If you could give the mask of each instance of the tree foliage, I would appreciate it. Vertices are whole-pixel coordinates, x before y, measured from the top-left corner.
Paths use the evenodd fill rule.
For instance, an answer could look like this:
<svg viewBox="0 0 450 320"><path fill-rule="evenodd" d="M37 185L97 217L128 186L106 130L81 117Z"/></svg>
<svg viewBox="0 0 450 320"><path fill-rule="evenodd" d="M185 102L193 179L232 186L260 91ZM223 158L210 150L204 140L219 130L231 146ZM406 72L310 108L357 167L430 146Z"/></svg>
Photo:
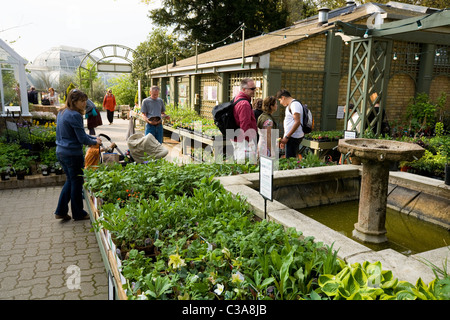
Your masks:
<svg viewBox="0 0 450 320"><path fill-rule="evenodd" d="M194 48L193 44L196 40L200 42L199 49L199 53L208 49L210 44L221 42L240 27L244 22L246 27L246 37L251 37L259 35L263 32L268 32L280 29L286 26L288 15L286 4L280 0L261 0L257 1L251 0L224 0L220 1L202 0L162 0L162 6L156 9L150 10L149 15L150 19L158 26L169 26L174 27L174 32L180 35L181 42L184 48L189 49L193 53ZM241 37L234 37L234 40L228 41L239 41Z"/></svg>
<svg viewBox="0 0 450 320"><path fill-rule="evenodd" d="M168 59L169 64L172 60L173 56L177 56L179 58L186 58L181 53L176 37L163 28L155 28L148 36L147 40L139 44L135 50L134 59L134 67L132 73L132 80L136 81L140 79L144 81L143 86L146 87L146 71L165 65Z"/></svg>
<svg viewBox="0 0 450 320"><path fill-rule="evenodd" d="M111 80L112 86L112 90L116 97L116 101L118 105L129 105L130 107L134 107L135 95L137 91L137 83L131 80L131 74L125 74Z"/></svg>

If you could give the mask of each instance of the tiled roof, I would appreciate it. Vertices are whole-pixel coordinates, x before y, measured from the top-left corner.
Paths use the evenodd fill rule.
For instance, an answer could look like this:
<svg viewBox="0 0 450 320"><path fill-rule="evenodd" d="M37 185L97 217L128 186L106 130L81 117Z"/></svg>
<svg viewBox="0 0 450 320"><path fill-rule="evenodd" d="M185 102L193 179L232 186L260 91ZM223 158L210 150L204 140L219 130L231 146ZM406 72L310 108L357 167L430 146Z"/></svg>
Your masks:
<svg viewBox="0 0 450 320"><path fill-rule="evenodd" d="M327 31L334 28L334 22L339 21L355 23L359 21L363 22L375 12L386 13L386 21L396 20L423 15L423 13L375 3L370 3L360 6L350 6L337 9L329 12L328 23L318 27L318 16L311 17L300 21L289 27L256 37L250 38L245 40L245 57L259 56L283 47L289 45L302 41L310 37L325 33ZM197 58L199 65L242 58L242 41L230 44L199 54ZM174 72L190 66L195 66L197 57L193 56L176 62L176 67L168 66L169 72ZM166 71L166 65L152 70L152 74L158 74Z"/></svg>

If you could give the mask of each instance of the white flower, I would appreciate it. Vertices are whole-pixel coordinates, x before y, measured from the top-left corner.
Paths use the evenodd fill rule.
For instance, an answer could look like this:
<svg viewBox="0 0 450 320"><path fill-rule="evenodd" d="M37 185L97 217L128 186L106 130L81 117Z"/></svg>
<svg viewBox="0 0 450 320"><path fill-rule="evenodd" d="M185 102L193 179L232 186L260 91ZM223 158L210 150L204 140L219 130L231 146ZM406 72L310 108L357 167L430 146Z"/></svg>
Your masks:
<svg viewBox="0 0 450 320"><path fill-rule="evenodd" d="M224 285L218 284L217 283L216 290L215 288L214 293L218 294L216 295L221 295L221 293L222 293L224 289Z"/></svg>

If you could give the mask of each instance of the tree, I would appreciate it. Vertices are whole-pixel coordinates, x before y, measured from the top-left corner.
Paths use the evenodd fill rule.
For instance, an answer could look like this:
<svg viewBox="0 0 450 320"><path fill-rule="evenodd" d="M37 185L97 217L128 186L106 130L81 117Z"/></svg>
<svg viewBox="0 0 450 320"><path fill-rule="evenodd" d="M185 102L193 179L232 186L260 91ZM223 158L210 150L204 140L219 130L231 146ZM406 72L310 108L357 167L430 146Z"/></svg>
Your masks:
<svg viewBox="0 0 450 320"><path fill-rule="evenodd" d="M116 101L118 105L129 105L130 107L134 107L135 97L137 90L137 86L136 82L132 81L130 74L125 74L111 80L112 85L112 90L116 97Z"/></svg>
<svg viewBox="0 0 450 320"><path fill-rule="evenodd" d="M253 0L224 0L220 1L202 0L162 0L162 4L161 8L150 10L149 16L153 23L159 26L174 26L174 32L182 36L180 42L185 49L190 49L190 55L193 55L195 40L199 41L199 53L208 50L210 44L217 43L223 44L222 40L224 40L239 28L245 22L246 30L246 37L251 37L259 35L263 32L268 32L280 29L286 26L288 15L288 11L285 2L281 0L260 0L256 2ZM239 31L234 38L226 41L240 41Z"/></svg>
<svg viewBox="0 0 450 320"><path fill-rule="evenodd" d="M145 74L150 70L165 65L167 60L171 62L173 56L178 56L178 59L186 57L180 53L181 51L179 45L175 36L168 33L168 31L162 28L155 28L148 36L147 40L139 44L135 50L133 63L135 64L132 73L132 80L136 81L140 78L143 82L143 87L145 87L147 78Z"/></svg>

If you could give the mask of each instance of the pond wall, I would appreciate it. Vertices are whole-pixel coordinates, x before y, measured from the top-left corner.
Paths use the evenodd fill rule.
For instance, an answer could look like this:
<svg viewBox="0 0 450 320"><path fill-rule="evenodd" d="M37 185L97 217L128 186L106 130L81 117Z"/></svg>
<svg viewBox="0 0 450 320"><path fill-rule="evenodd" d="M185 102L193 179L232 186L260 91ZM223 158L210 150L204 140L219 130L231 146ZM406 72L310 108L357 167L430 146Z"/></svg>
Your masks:
<svg viewBox="0 0 450 320"><path fill-rule="evenodd" d="M321 167L296 170L275 171L273 180L274 190L274 202L267 201L266 218L279 223L287 227L293 227L302 232L304 236L312 236L318 242L331 246L338 251L338 256L349 263L369 261L373 262L380 261L384 268L391 270L399 279L415 283L420 276L426 283L434 279L433 271L420 260L426 259L441 268L444 260L450 257L450 249L445 247L409 256L405 256L391 249L375 251L316 221L301 213L302 208L359 199L360 181L362 166L350 165L339 166ZM390 172L388 206L400 208L402 212L415 215L417 217L446 227L450 226L450 187L445 185L443 181L433 179L402 172ZM259 192L259 173L253 173L219 178L226 190L245 197L254 210L256 215L261 218L265 218L264 207L264 201Z"/></svg>

